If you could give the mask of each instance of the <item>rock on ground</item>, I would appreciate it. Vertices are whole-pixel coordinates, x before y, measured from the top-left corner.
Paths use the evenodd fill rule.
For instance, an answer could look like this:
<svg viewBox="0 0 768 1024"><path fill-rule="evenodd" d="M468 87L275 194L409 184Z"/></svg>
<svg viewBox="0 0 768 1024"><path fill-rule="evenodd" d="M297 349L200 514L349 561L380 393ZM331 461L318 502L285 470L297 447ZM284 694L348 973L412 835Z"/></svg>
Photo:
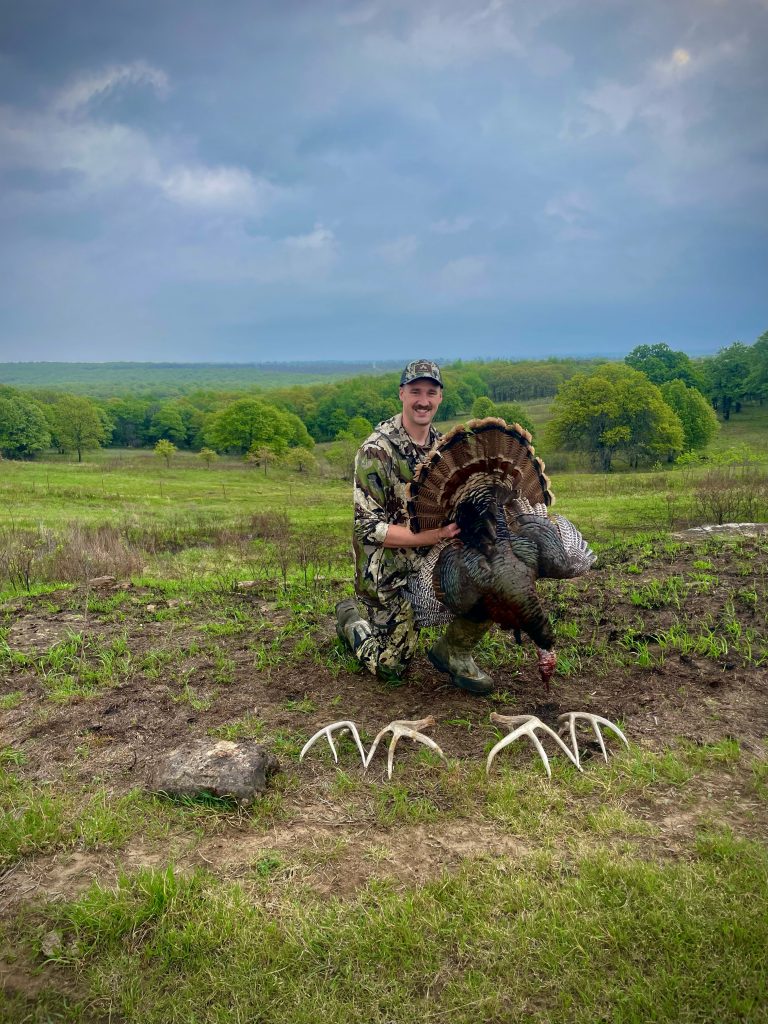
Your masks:
<svg viewBox="0 0 768 1024"><path fill-rule="evenodd" d="M172 750L156 768L151 781L151 789L176 797L197 797L205 795L234 799L241 803L250 803L267 791L270 776L281 768L277 758L253 740L234 742L223 740L216 742L202 739Z"/></svg>

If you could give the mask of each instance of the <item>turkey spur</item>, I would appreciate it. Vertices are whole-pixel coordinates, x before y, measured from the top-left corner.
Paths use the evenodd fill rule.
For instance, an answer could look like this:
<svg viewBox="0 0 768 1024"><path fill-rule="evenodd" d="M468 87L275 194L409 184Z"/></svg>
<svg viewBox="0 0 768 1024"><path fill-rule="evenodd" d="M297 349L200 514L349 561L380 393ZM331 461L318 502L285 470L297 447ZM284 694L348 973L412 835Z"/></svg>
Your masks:
<svg viewBox="0 0 768 1024"><path fill-rule="evenodd" d="M526 633L537 646L539 671L546 684L556 668L553 631L535 586L539 578L568 579L584 574L593 564L596 557L575 527L564 517L547 513L554 500L541 459L535 455L531 435L518 424L507 425L502 419L488 418L457 426L439 441L408 486L407 499L411 530L417 533L456 522L461 534L433 547L407 585L418 626L438 625L459 617L480 622L494 622L503 629Z"/></svg>

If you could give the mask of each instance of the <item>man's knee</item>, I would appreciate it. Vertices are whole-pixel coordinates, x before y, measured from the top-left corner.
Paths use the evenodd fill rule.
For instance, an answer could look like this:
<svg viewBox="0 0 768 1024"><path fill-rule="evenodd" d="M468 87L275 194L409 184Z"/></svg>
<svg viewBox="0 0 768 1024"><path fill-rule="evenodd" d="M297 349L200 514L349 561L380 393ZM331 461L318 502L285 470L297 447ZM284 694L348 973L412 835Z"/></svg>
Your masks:
<svg viewBox="0 0 768 1024"><path fill-rule="evenodd" d="M401 602L395 608L381 611L372 608L369 617L373 633L361 646L357 654L362 664L372 673L384 679L398 678L404 674L415 652L418 639L418 634L411 606L405 602Z"/></svg>

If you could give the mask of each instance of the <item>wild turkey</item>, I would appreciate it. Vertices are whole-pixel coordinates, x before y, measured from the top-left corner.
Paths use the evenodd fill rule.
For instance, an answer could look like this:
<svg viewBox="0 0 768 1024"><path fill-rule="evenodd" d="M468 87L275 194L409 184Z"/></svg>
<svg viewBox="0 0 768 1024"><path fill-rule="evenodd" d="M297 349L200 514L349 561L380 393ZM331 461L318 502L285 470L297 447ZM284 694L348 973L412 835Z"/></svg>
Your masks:
<svg viewBox="0 0 768 1024"><path fill-rule="evenodd" d="M508 425L501 419L487 418L458 426L439 441L408 487L408 508L413 532L419 532L452 522L459 524L460 536L432 547L419 572L409 580L409 594L419 626L434 625L456 617L495 622L502 628L528 634L538 648L540 675L547 683L555 669L554 634L535 587L539 578L565 579L581 575L591 567L596 557L575 527L566 518L546 512L554 500L542 460L535 455L531 435L518 424Z"/></svg>

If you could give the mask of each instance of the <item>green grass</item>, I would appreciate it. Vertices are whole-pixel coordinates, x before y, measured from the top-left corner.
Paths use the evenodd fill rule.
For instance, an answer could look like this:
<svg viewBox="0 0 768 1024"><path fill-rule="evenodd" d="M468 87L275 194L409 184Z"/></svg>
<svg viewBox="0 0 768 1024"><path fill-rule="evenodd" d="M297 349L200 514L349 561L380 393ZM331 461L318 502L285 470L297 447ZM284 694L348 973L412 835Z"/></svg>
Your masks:
<svg viewBox="0 0 768 1024"><path fill-rule="evenodd" d="M724 806L705 797L710 779L733 781L752 802L741 824L755 833L768 798L768 767L727 738L708 745L677 741L667 750L624 749L608 734L611 762L586 761L583 775L556 757L550 784L532 748L521 742L501 753L488 780L481 761L451 761L446 769L429 753L403 745L392 782L386 782L384 749L365 776L351 740L341 739L339 769L323 745L300 768L298 758L323 699L300 688L275 691L284 727L271 726L269 709L224 719L217 706L244 669L276 674L282 666L321 665L332 673L357 669L328 626L341 586L321 579L304 587L298 567L289 567L285 586L272 541L249 536L251 514L287 511L292 522L329 538L338 553L318 574L349 578L349 483L271 471L267 478L226 459L209 472L184 455L166 472L149 453L98 453L81 467L71 463L5 463L0 488L21 525L46 524L60 531L73 518L95 523L117 515L132 543L146 545L130 591L71 591L49 601L31 595L21 611L88 613L88 626L40 652L12 646L19 601L4 609L0 661L7 684L0 711L23 707L30 675L54 701L83 700L117 682L167 682L174 698L200 712L201 729L220 739L256 738L280 756L284 769L266 800L245 811L224 800L177 801L75 786L72 774L97 761L98 741L80 740L59 780L48 785L23 780L37 756L35 742L0 750L0 864L76 850L103 850L114 866L134 836L159 849L161 869L123 877L118 888L94 887L82 898L28 908L7 937L23 956L39 953L39 937L57 928L63 939L49 987L31 1007L19 996L0 996L0 1019L166 1022L283 1021L442 1021L598 1022L719 1022L768 1020L764 1006L766 852L716 825ZM683 576L678 563L692 548L669 538L666 494L690 491L701 469L660 473L555 474L556 509L572 517L599 550L601 576L587 603L582 582L543 586L555 620L562 675L601 678L627 664L673 672L679 655L759 666L767 658L765 541L707 540ZM243 886L168 866L178 855L195 862L199 836L217 835L234 848L240 835L305 828L313 804L335 829L278 849L260 849L236 869ZM426 887L375 878L336 902L312 889L312 870L345 873L362 835L369 874L392 865L413 835L448 871ZM534 652L495 630L479 645L483 667L532 671ZM697 841L652 823L672 806L715 822ZM442 723L487 750L495 736L473 707ZM470 864L426 844L455 826L478 839ZM500 711L529 710L511 690L492 695ZM146 648L147 626L156 622L166 631ZM534 857L498 855L511 847L538 851ZM239 593L241 579L257 579L259 587ZM60 710L49 702L33 713L52 716ZM64 978L75 995L55 994ZM100 637L101 621L121 624ZM41 596L54 587L48 582L31 588ZM328 700L342 718L342 696Z"/></svg>
<svg viewBox="0 0 768 1024"><path fill-rule="evenodd" d="M512 864L504 859L477 860L422 887L401 891L373 881L350 900L316 900L285 896L265 908L238 886L218 883L209 875L146 870L121 878L116 889L95 885L77 900L44 907L41 929L57 928L62 942L51 958L62 972L75 974L90 1011L144 1024L241 1020L381 1024L449 1020L454 1024L494 1021L588 1024L598 1021L695 1023L765 1020L768 866L765 850L722 831L701 836L694 860L656 865L629 857L588 856L566 865L543 855ZM254 867L263 882L281 868L279 857L265 855Z"/></svg>
<svg viewBox="0 0 768 1024"><path fill-rule="evenodd" d="M103 788L91 794L69 791L62 792L51 787L22 782L6 769L0 767L0 866L13 863L22 858L44 852L75 847L82 849L112 848L122 846L129 837L148 822L150 803L146 797L136 791L121 797L111 797Z"/></svg>
<svg viewBox="0 0 768 1024"><path fill-rule="evenodd" d="M165 555L165 561L204 569L210 562L209 551L195 547L195 537L236 525L255 513L286 510L292 522L303 529L320 526L340 540L349 533L351 510L349 483L331 476L321 479L275 467L267 476L246 467L240 459L222 458L211 471L202 467L195 453L179 452L167 470L150 450L104 450L87 454L82 464L54 458L30 462L5 461L0 487L4 518L19 528L60 527L70 522L97 524L107 522L120 525L128 536L155 535L172 548L184 548L186 539L193 547L182 558ZM625 530L664 529L670 525L670 496L686 507L696 481L707 469L665 467L662 471L604 474L555 471L554 488L562 512L577 521L583 532L593 540L614 538ZM765 453L768 433L768 409L750 405L725 425L713 450L719 451L745 442ZM535 420L546 422L548 402L528 403Z"/></svg>
<svg viewBox="0 0 768 1024"><path fill-rule="evenodd" d="M66 522L124 524L129 531L162 527L172 541L175 530L182 540L191 518L210 528L233 523L245 515L276 509L289 509L292 519L308 524L336 524L339 528L349 523L350 505L349 483L331 478L322 481L280 468L265 475L245 466L241 459L222 458L211 471L202 467L195 453L179 452L167 470L150 450L104 450L86 455L82 464L52 459L29 462L4 461L0 495L6 518L18 527L58 526Z"/></svg>

